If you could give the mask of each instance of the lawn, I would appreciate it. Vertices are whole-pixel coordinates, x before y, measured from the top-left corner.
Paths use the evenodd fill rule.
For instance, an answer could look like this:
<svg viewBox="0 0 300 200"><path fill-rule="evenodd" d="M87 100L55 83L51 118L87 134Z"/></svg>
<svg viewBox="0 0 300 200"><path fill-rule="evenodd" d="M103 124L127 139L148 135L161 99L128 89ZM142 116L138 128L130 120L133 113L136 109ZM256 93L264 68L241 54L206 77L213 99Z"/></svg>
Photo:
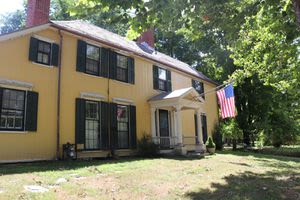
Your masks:
<svg viewBox="0 0 300 200"><path fill-rule="evenodd" d="M230 199L300 199L300 158L283 157L249 153L225 151L212 156L208 156L203 159L175 158L140 159L136 158L115 160L80 161L60 162L51 162L27 164L0 165L0 199L65 199L161 199ZM49 190L43 193L32 193L24 188L29 185L39 185Z"/></svg>

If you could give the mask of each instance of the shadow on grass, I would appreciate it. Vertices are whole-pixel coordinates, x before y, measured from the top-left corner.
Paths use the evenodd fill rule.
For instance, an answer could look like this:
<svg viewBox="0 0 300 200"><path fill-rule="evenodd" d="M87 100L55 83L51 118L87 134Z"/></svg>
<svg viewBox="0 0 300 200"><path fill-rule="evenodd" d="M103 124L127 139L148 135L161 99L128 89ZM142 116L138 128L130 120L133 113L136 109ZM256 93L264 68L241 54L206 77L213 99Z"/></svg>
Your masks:
<svg viewBox="0 0 300 200"><path fill-rule="evenodd" d="M200 200L203 199L207 200L208 199L239 199L251 200L264 199L264 200L271 199L283 199L300 200L300 174L292 173L289 171L280 172L276 173L272 172L268 172L264 174L258 174L248 171L237 175L231 175L224 177L225 184L216 183L212 183L211 186L212 190L204 189L200 189L199 191L186 193L185 196L190 199Z"/></svg>
<svg viewBox="0 0 300 200"><path fill-rule="evenodd" d="M74 170L87 167L95 167L108 164L124 164L133 162L138 161L148 160L161 159L183 160L199 160L199 158L191 158L180 156L162 156L158 157L151 158L133 157L122 157L118 159L107 158L103 159L80 160L62 161L43 161L27 163L4 164L0 164L0 176L3 175L19 174L26 173L42 172L49 171L57 171Z"/></svg>
<svg viewBox="0 0 300 200"><path fill-rule="evenodd" d="M216 153L221 154L227 155L225 154L227 154L239 156L252 156L256 158L263 159L274 159L280 161L289 161L300 162L300 158L296 157L292 157L277 155L273 155L258 153L250 152L252 151L242 150L235 151L229 150L222 150L224 151L219 151Z"/></svg>

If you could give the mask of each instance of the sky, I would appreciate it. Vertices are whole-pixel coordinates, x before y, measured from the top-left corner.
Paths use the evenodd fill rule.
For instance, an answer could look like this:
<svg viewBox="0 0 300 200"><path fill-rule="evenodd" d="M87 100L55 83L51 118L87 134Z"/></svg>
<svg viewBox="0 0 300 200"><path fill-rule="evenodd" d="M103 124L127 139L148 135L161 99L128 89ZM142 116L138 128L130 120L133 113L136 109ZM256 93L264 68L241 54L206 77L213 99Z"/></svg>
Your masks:
<svg viewBox="0 0 300 200"><path fill-rule="evenodd" d="M4 14L8 12L12 12L23 8L23 1L25 0L0 0L0 15Z"/></svg>

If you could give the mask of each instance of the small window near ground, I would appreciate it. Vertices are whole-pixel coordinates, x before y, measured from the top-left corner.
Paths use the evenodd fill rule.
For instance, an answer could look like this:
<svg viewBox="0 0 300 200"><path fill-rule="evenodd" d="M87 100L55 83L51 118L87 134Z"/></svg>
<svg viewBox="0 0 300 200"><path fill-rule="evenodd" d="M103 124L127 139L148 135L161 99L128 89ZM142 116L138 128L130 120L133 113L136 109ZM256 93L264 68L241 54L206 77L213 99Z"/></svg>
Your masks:
<svg viewBox="0 0 300 200"><path fill-rule="evenodd" d="M25 92L23 91L8 89L3 89L2 99L1 114L0 130L23 130L24 128L24 124L25 96Z"/></svg>
<svg viewBox="0 0 300 200"><path fill-rule="evenodd" d="M118 148L123 149L129 148L129 107L124 105L118 105L117 108L117 121L118 139Z"/></svg>
<svg viewBox="0 0 300 200"><path fill-rule="evenodd" d="M117 55L117 80L125 82L128 82L128 57L118 54Z"/></svg>
<svg viewBox="0 0 300 200"><path fill-rule="evenodd" d="M51 53L51 43L50 43L43 41L39 40L38 43L37 61L37 63L46 64L46 65L50 65Z"/></svg>
<svg viewBox="0 0 300 200"><path fill-rule="evenodd" d="M86 73L87 73L95 75L99 75L100 57L100 48L92 45L87 44L86 55Z"/></svg>

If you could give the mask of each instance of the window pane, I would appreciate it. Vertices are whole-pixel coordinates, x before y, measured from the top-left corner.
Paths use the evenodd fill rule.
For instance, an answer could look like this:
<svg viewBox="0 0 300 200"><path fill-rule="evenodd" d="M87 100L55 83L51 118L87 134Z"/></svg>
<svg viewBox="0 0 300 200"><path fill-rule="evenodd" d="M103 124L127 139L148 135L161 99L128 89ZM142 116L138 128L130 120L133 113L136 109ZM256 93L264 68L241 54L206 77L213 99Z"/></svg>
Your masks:
<svg viewBox="0 0 300 200"><path fill-rule="evenodd" d="M121 80L122 81L127 82L128 77L127 73L128 75L128 70L126 69L121 68L117 67L117 80Z"/></svg>
<svg viewBox="0 0 300 200"><path fill-rule="evenodd" d="M43 54L43 61L42 62L46 64L49 63L49 58L48 54Z"/></svg>
<svg viewBox="0 0 300 200"><path fill-rule="evenodd" d="M6 123L7 119L5 115L4 117L2 114L1 118L0 127L2 128L6 128Z"/></svg>
<svg viewBox="0 0 300 200"><path fill-rule="evenodd" d="M15 120L15 128L22 128L23 117L16 117Z"/></svg>
<svg viewBox="0 0 300 200"><path fill-rule="evenodd" d="M117 114L117 120L120 121L124 122L128 122L128 117L127 106L118 105Z"/></svg>
<svg viewBox="0 0 300 200"><path fill-rule="evenodd" d="M43 60L43 54L42 53L38 53L37 62L41 62L42 64Z"/></svg>
<svg viewBox="0 0 300 200"><path fill-rule="evenodd" d="M166 81L160 80L158 80L158 84L160 85L158 85L160 90L166 90Z"/></svg>
<svg viewBox="0 0 300 200"><path fill-rule="evenodd" d="M121 68L126 69L128 68L127 61L128 63L127 59L127 58L128 57L124 56L117 54L117 66Z"/></svg>
<svg viewBox="0 0 300 200"><path fill-rule="evenodd" d="M44 47L43 51L46 53L50 53L51 48L50 44L46 43L44 43Z"/></svg>
<svg viewBox="0 0 300 200"><path fill-rule="evenodd" d="M100 56L100 48L90 45L87 45L87 58L89 58L95 60L99 60Z"/></svg>
<svg viewBox="0 0 300 200"><path fill-rule="evenodd" d="M7 119L7 128L14 128L14 117L12 116L8 116Z"/></svg>
<svg viewBox="0 0 300 200"><path fill-rule="evenodd" d="M1 128L12 129L20 129L23 127L24 101L25 97L25 93L22 91L8 89L4 89L3 98L3 102L1 110L1 122L0 126Z"/></svg>
<svg viewBox="0 0 300 200"><path fill-rule="evenodd" d="M86 63L86 71L87 73L98 74L98 68L99 62L91 59L87 58Z"/></svg>
<svg viewBox="0 0 300 200"><path fill-rule="evenodd" d="M128 132L119 132L118 135L118 147L121 148L129 148L129 139Z"/></svg>
<svg viewBox="0 0 300 200"><path fill-rule="evenodd" d="M158 71L159 75L159 79L163 80L167 80L166 74L166 70L161 68L159 68Z"/></svg>

